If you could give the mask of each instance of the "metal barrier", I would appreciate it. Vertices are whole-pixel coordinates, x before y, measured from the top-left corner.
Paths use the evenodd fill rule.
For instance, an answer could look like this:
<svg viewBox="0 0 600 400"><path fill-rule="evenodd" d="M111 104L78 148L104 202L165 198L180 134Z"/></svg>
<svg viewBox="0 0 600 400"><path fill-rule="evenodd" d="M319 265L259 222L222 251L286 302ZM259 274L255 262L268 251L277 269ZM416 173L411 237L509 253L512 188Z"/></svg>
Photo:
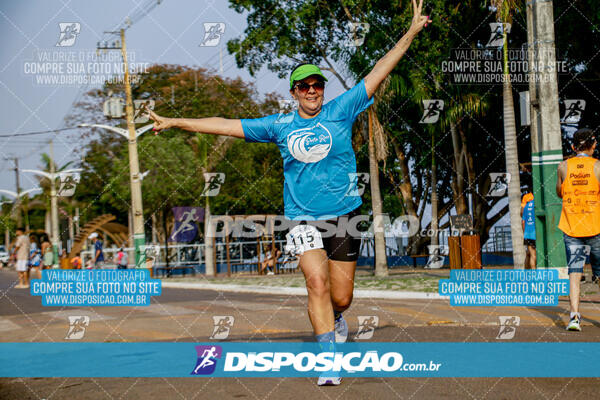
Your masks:
<svg viewBox="0 0 600 400"><path fill-rule="evenodd" d="M513 248L512 243L511 231L510 226L497 226L493 228L487 241L483 246L482 251L485 252L494 252L498 253L505 252L512 252Z"/></svg>
<svg viewBox="0 0 600 400"><path fill-rule="evenodd" d="M264 259L265 249L270 247L273 242L283 255L285 247L286 240L264 240L260 241L229 242L229 262L232 264L257 264ZM174 267L204 264L205 254L205 244L172 244L168 245L168 265ZM154 258L154 266L159 267L163 267L167 265L167 257L164 246L149 244L146 248L146 255ZM116 255L120 248L113 247L103 249L106 268L116 267ZM217 264L226 264L228 260L226 252L227 243L217 242L215 245L215 256ZM81 256L84 268L92 261L94 250L81 251ZM128 257L128 267L133 267L134 263L132 258ZM124 248L124 251L130 254L136 249L133 248Z"/></svg>
<svg viewBox="0 0 600 400"><path fill-rule="evenodd" d="M215 254L216 264L222 264L247 265L257 264L265 259L265 248L269 248L273 242L284 256L286 240L262 240L229 242L229 261L226 253L227 243L218 241L215 245ZM197 244L169 244L168 249L169 266L173 267L190 266L199 266L204 264L205 254L205 244L195 243ZM488 240L482 247L482 252L511 252L512 248L510 226L498 226L493 228ZM386 256L406 256L407 238L388 238L386 240ZM167 265L167 260L164 246L149 244L146 249L147 255L153 258L155 267L163 267ZM365 235L361 239L360 249L359 253L361 257L374 257L374 238ZM106 268L116 268L116 255L119 249L113 247L103 249ZM93 257L93 250L81 251L82 262L85 268ZM447 245L450 232L445 230L439 232L439 245ZM128 259L130 268L134 266L133 248L124 248L129 255Z"/></svg>

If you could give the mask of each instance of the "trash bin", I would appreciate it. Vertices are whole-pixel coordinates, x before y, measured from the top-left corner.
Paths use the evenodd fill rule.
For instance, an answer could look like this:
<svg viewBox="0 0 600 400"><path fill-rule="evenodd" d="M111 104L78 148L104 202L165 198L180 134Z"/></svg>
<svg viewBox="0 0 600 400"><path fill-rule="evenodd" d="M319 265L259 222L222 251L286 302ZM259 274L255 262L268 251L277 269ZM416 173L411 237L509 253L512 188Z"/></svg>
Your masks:
<svg viewBox="0 0 600 400"><path fill-rule="evenodd" d="M481 269L482 267L480 236L478 235L464 235L460 237L461 241L461 248L462 268L467 269Z"/></svg>
<svg viewBox="0 0 600 400"><path fill-rule="evenodd" d="M462 267L461 247L460 244L460 236L448 236L449 254L449 261L451 269L461 269Z"/></svg>
<svg viewBox="0 0 600 400"><path fill-rule="evenodd" d="M154 266L155 258L153 257L147 257L146 260L146 267L149 271L150 277L153 278L154 276Z"/></svg>

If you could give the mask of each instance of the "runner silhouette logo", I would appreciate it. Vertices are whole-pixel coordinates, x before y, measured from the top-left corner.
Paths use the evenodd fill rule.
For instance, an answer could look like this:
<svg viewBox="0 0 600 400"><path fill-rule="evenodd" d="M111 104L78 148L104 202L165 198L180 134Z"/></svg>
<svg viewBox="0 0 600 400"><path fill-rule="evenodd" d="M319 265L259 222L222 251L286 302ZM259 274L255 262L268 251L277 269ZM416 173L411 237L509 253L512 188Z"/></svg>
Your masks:
<svg viewBox="0 0 600 400"><path fill-rule="evenodd" d="M444 100L434 99L432 100L423 100L424 110L423 115L419 123L426 124L433 124L438 122L441 112L444 107Z"/></svg>
<svg viewBox="0 0 600 400"><path fill-rule="evenodd" d="M217 365L217 360L221 358L222 354L222 350L221 346L208 346L205 345L201 346L195 346L196 351L198 357L196 365L191 375L208 375L213 374L215 370Z"/></svg>
<svg viewBox="0 0 600 400"><path fill-rule="evenodd" d="M520 323L520 316L499 316L500 324L499 332L496 338L497 339L509 340L514 338L516 332L516 328Z"/></svg>
<svg viewBox="0 0 600 400"><path fill-rule="evenodd" d="M275 122L277 124L287 124L292 122L294 118L294 112L298 107L298 102L295 100L278 100L279 108L279 113Z"/></svg>
<svg viewBox="0 0 600 400"><path fill-rule="evenodd" d="M80 23L76 22L71 22L67 23L61 22L63 23L59 23L60 35L58 41L55 46L58 47L69 47L74 45L77 37L80 32Z"/></svg>
<svg viewBox="0 0 600 400"><path fill-rule="evenodd" d="M173 230L170 236L170 241L190 243L197 235L198 231L197 222L204 220L204 209L199 207L175 207L172 209L174 217L174 223Z"/></svg>
<svg viewBox="0 0 600 400"><path fill-rule="evenodd" d="M211 22L207 23L203 23L205 32L203 40L200 46L203 47L214 47L219 45L222 36L225 32L225 23L221 22Z"/></svg>
<svg viewBox="0 0 600 400"><path fill-rule="evenodd" d="M65 340L78 340L83 338L85 333L86 328L89 326L90 318L89 316L68 316L69 324L69 329L65 338Z"/></svg>
<svg viewBox="0 0 600 400"><path fill-rule="evenodd" d="M233 316L213 316L214 327L210 339L217 340L222 340L226 339L229 335L230 331L233 326L235 320Z"/></svg>
<svg viewBox="0 0 600 400"><path fill-rule="evenodd" d="M565 108L565 112L562 118L561 117L561 122L567 124L578 124L581 119L584 109L585 111L586 101L582 99L575 99L569 100L565 99L564 102Z"/></svg>
<svg viewBox="0 0 600 400"><path fill-rule="evenodd" d="M363 173L348 173L349 179L349 185L345 196L359 197L363 195L367 185L368 185L370 178L369 173Z"/></svg>
<svg viewBox="0 0 600 400"><path fill-rule="evenodd" d="M429 255L425 269L438 269L442 268L445 260L445 255L448 251L445 245L428 245Z"/></svg>
<svg viewBox="0 0 600 400"><path fill-rule="evenodd" d="M56 196L63 197L68 197L73 196L77 185L80 181L80 174L76 173L59 173L59 188Z"/></svg>
<svg viewBox="0 0 600 400"><path fill-rule="evenodd" d="M370 29L370 24L366 23L348 22L347 26L349 31L348 33L348 37L345 44L346 47L357 47L361 46L364 42L366 35Z"/></svg>
<svg viewBox="0 0 600 400"><path fill-rule="evenodd" d="M379 318L375 314L370 316L357 316L359 328L354 338L356 340L368 340L372 338L375 330L378 326Z"/></svg>
<svg viewBox="0 0 600 400"><path fill-rule="evenodd" d="M586 262L586 260L590 253L591 247L588 245L569 245L569 252L568 265L569 269L583 269Z"/></svg>
<svg viewBox="0 0 600 400"><path fill-rule="evenodd" d="M489 23L491 32L490 38L486 46L488 48L498 48L504 46L504 30L508 36L511 30L511 23Z"/></svg>
<svg viewBox="0 0 600 400"><path fill-rule="evenodd" d="M218 195L221 187L225 180L225 173L204 173L205 183L204 189L200 195L202 197L206 196L213 197Z"/></svg>
<svg viewBox="0 0 600 400"><path fill-rule="evenodd" d="M508 173L490 173L489 175L491 183L490 188L486 196L489 197L502 197L506 195L511 178L511 175Z"/></svg>

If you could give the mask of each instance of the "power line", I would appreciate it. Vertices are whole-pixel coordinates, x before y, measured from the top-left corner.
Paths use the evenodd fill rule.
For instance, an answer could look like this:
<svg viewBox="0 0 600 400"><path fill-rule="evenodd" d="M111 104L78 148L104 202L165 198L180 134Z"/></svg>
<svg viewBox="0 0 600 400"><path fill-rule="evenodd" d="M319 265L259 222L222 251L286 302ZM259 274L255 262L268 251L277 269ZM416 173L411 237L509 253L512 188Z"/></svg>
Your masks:
<svg viewBox="0 0 600 400"><path fill-rule="evenodd" d="M139 21L145 17L151 11L164 0L150 0L145 3L141 5L136 6L133 10L132 14L126 17L125 21L124 21L117 25L110 31L104 33L109 35L113 35L117 33L122 29L126 30Z"/></svg>
<svg viewBox="0 0 600 400"><path fill-rule="evenodd" d="M0 134L0 137L13 137L28 136L37 135L55 132L63 131L67 130L80 129L80 127L66 127L68 128L51 129L53 130L38 131L22 133L12 134Z"/></svg>

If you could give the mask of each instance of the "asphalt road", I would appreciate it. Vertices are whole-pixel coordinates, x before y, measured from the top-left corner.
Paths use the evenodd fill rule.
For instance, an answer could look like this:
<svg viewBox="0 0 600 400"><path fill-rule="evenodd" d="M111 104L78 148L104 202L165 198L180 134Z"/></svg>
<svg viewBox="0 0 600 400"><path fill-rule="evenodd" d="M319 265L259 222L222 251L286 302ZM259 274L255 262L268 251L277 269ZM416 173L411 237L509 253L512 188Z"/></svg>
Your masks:
<svg viewBox="0 0 600 400"><path fill-rule="evenodd" d="M14 289L16 275L14 271L0 270L0 335L2 342L64 342L69 328L68 316L89 316L90 322L81 341L98 342L209 342L214 329L213 316L233 316L235 321L226 341L313 341L311 329L306 313L306 296L263 295L186 289L163 289L163 294L148 307L42 307L40 297L31 297L28 290ZM599 379L483 378L346 378L340 387L316 387L314 378L255 378L233 379L205 378L0 378L0 399L176 399L214 398L225 399L307 399L385 399L389 398L412 399L548 399L560 397L589 399L597 397ZM511 341L528 342L566 342L575 341L594 342L600 339L600 299L597 288L587 283L583 291L586 295L582 305L583 331L579 333L566 332L568 302L562 300L558 307L525 308L521 307L451 307L446 300L403 300L357 299L345 314L350 326L350 341L357 334L359 316L377 316L380 323L369 340L407 342L484 342L507 341L498 339L500 316L518 316L521 320Z"/></svg>

